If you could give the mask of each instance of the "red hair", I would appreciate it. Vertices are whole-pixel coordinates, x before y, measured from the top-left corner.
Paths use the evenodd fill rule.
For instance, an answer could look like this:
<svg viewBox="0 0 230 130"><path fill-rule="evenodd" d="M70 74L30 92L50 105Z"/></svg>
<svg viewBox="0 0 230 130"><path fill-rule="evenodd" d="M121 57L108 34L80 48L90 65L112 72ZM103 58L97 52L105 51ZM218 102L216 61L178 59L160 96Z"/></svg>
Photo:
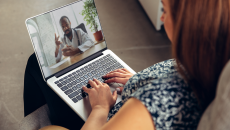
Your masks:
<svg viewBox="0 0 230 130"><path fill-rule="evenodd" d="M230 58L230 20L229 18L230 12L229 8L230 4L229 0L168 0L170 4L171 13L173 21L174 27L174 31L172 45L172 50L173 56L176 60L178 64L178 70L185 78L192 87L203 109L205 109L215 97L216 90L218 79L223 68L227 62ZM185 70L184 72L183 67Z"/></svg>

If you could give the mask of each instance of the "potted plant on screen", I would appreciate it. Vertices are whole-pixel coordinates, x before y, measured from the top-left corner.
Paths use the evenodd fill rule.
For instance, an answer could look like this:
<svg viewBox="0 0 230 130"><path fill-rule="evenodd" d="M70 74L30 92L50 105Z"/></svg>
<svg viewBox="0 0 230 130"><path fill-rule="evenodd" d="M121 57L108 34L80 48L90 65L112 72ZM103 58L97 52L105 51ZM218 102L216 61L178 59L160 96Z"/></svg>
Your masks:
<svg viewBox="0 0 230 130"><path fill-rule="evenodd" d="M86 0L84 3L84 10L81 11L83 12L79 13L83 16L84 16L84 20L87 22L86 25L90 25L90 28L92 32L96 32L92 35L94 35L96 41L100 41L104 38L103 37L101 30L98 30L98 25L97 21L98 17L96 9L94 2L94 0Z"/></svg>

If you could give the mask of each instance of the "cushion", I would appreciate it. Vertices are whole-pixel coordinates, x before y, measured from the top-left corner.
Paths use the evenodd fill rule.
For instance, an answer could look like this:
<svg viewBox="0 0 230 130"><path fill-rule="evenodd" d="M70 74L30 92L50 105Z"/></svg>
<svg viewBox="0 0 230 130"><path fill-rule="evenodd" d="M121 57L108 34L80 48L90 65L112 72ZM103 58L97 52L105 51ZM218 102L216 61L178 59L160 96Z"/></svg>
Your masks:
<svg viewBox="0 0 230 130"><path fill-rule="evenodd" d="M225 130L230 129L230 61L229 61L224 68L221 74L219 79L217 89L216 96L215 98L207 108L203 114L199 123L198 126L197 130L212 130L210 129L217 130Z"/></svg>

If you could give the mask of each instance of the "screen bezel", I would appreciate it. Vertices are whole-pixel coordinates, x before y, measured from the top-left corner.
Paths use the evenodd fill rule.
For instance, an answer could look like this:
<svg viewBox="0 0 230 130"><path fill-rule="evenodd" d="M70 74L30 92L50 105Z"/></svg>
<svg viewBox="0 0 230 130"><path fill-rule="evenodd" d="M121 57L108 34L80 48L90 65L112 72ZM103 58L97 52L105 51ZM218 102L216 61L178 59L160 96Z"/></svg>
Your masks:
<svg viewBox="0 0 230 130"><path fill-rule="evenodd" d="M27 19L26 19L25 23L30 37L34 51L36 55L37 60L42 74L44 80L46 81L50 78L56 75L57 75L57 74L69 69L70 68L71 68L78 63L83 61L83 60L88 58L97 53L101 53L107 49L106 39L104 34L103 32L103 28L102 28L99 16L97 9L97 7L95 3L95 0L94 2L96 9L96 11L98 15L99 24L101 27L101 31L104 38L106 47L103 49L99 51L94 53L83 59L65 68L47 77L45 77L45 75L41 66L40 60L39 60L37 52L35 48L35 46L31 36L30 35L30 31L27 25L27 21L31 19L39 16L44 15L46 14L57 10L71 5L76 3L79 2L83 1L84 0L79 0L74 2L73 2L69 4L62 6L46 12L35 16L31 17ZM64 74L69 72L70 71L64 73ZM83 64L85 64L84 62Z"/></svg>

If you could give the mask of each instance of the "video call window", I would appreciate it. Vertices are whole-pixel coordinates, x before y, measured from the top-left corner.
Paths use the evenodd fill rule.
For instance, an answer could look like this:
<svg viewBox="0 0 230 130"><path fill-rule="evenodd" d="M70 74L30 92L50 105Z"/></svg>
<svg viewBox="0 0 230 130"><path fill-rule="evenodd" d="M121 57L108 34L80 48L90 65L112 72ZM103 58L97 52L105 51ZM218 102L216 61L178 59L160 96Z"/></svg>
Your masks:
<svg viewBox="0 0 230 130"><path fill-rule="evenodd" d="M46 78L47 77L67 67L96 52L106 48L106 46L99 21L98 16L96 12L96 8L93 0L83 0L69 5L64 7L32 18L27 20L26 22L30 36L34 46L36 53L44 74Z"/></svg>

